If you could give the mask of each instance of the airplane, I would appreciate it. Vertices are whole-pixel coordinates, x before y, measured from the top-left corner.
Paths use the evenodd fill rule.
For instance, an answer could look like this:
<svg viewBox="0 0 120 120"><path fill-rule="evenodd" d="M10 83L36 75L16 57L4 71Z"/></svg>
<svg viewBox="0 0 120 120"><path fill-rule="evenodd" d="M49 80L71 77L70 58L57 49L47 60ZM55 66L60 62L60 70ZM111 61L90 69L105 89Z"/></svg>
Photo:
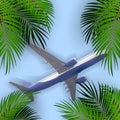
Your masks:
<svg viewBox="0 0 120 120"><path fill-rule="evenodd" d="M79 60L78 61L74 58L66 63L65 63L56 57L42 49L34 45L30 44L29 46L37 53L41 56L49 63L50 63L57 72L43 79L38 81L37 83L33 84L32 84L28 82L24 82L24 84L19 84L11 81L10 84L14 85L15 86L26 93L28 93L37 92L50 87L60 82L66 81L65 82L70 92L71 97L74 101L75 97L76 91L76 83L82 83L86 81L86 79L85 77L77 78L78 74L87 68L93 65L102 60L105 56L104 52L100 55L99 56L95 53L90 54ZM32 101L34 99L32 95L31 97Z"/></svg>

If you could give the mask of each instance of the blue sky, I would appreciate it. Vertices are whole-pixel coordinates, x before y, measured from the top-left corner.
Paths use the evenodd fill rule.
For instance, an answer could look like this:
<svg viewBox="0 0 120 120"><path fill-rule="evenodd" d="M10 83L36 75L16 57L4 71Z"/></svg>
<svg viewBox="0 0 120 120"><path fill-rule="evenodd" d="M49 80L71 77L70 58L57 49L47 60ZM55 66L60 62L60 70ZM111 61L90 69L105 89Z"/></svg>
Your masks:
<svg viewBox="0 0 120 120"><path fill-rule="evenodd" d="M90 44L86 45L84 41L84 37L82 35L82 29L80 29L80 17L86 3L91 1L93 0L51 0L55 8L55 13L54 24L48 40L47 41L48 45L46 49L49 52L56 56L60 59L66 62L70 60L71 58L75 57L78 59L83 57L88 54L92 52L92 48ZM16 88L15 88L9 84L9 81L15 81L20 83L23 79L24 80L32 82L35 82L55 71L45 60L38 55L28 47L26 47L25 51L21 59L21 61L18 61L17 67L11 71L11 73L7 75L4 75L4 70L0 69L1 86L0 89L0 98L6 95L12 91L16 90ZM35 95L35 100L31 105L37 112L43 120L64 120L60 115L57 108L54 105L59 102L64 100L68 100L70 97L69 93L65 88L65 87L64 83L60 83L58 84L45 90L41 91L41 93L36 96ZM104 70L102 66L101 68L101 63L97 63L97 64L87 69L79 74L79 78L81 76L85 76L87 79L92 81L96 83L99 81L101 83L105 83L115 87L120 88L120 73L119 75L120 70L119 70L115 72L113 77L109 75L107 70ZM120 66L120 62L119 60L119 64Z"/></svg>

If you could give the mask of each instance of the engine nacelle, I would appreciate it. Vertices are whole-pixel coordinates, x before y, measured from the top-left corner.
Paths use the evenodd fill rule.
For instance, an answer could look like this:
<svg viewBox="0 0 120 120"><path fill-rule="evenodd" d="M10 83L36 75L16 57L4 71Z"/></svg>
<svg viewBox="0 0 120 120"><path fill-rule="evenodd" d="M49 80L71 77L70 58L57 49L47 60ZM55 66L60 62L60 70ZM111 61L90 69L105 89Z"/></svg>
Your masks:
<svg viewBox="0 0 120 120"><path fill-rule="evenodd" d="M75 58L74 58L71 60L66 63L65 62L65 66L69 67L74 66L77 62Z"/></svg>
<svg viewBox="0 0 120 120"><path fill-rule="evenodd" d="M84 77L80 77L82 78L78 78L76 81L78 84L83 83L88 80Z"/></svg>

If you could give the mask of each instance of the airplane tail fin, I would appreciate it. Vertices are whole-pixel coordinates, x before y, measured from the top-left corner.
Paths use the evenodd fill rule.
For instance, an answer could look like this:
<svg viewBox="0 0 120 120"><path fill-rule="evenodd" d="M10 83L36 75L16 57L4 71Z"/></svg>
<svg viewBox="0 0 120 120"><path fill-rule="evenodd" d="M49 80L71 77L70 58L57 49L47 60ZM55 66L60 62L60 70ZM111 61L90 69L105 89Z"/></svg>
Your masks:
<svg viewBox="0 0 120 120"><path fill-rule="evenodd" d="M33 93L28 91L28 88L22 85L16 84L18 83L11 82L9 83L16 87L22 91L33 101L34 101Z"/></svg>

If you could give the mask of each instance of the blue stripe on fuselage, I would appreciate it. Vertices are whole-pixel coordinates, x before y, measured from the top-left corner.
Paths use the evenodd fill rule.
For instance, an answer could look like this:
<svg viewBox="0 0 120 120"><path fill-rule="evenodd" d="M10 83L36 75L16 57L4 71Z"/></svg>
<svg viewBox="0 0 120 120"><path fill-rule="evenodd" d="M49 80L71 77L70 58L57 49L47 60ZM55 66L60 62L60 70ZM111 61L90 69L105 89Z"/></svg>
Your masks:
<svg viewBox="0 0 120 120"><path fill-rule="evenodd" d="M38 91L49 87L59 82L65 81L66 80L72 77L80 72L85 69L100 61L105 55L102 55L98 56L84 63L72 68L69 69L71 70L68 70L62 73L57 77L48 81L44 82L39 82L34 85L31 87L30 87L28 91L35 92L33 91Z"/></svg>

